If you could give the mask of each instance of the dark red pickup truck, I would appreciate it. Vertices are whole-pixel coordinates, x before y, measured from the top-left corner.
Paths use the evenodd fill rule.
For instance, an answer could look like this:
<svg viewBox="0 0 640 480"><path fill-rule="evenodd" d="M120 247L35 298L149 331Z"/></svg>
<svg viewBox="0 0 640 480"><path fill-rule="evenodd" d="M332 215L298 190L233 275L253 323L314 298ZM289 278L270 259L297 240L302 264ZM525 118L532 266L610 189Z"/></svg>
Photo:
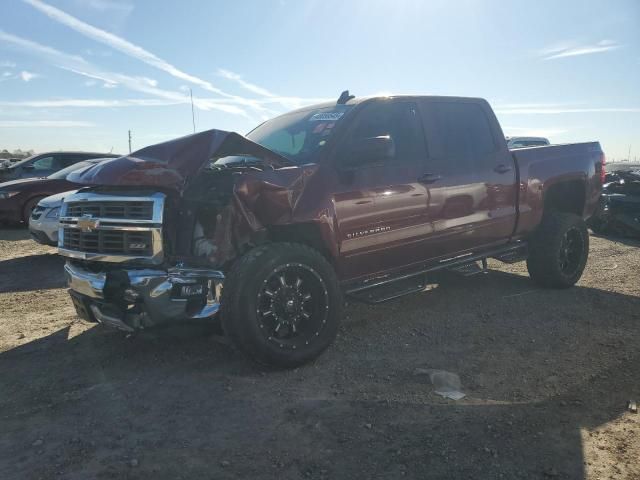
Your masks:
<svg viewBox="0 0 640 480"><path fill-rule="evenodd" d="M587 261L589 239L585 221L595 209L602 185L605 158L598 142L508 150L502 130L486 100L470 98L402 96L355 99L345 92L338 101L298 110L267 121L245 136L213 129L146 148L126 156L96 165L68 179L89 186L64 200L60 218L59 251L68 258L65 268L76 310L83 318L131 331L169 321L221 318L223 330L240 350L260 363L289 367L310 361L327 348L337 334L345 294L372 303L423 290L426 276L437 270L483 271L488 257L507 262L526 260L532 280L544 287L565 288L578 282Z"/></svg>

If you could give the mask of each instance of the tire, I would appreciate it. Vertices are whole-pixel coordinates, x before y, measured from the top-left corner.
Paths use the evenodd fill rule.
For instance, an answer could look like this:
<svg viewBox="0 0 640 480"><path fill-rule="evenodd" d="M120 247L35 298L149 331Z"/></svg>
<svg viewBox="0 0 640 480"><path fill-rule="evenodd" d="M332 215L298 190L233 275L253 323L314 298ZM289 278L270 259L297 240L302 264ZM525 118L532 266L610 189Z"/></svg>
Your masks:
<svg viewBox="0 0 640 480"><path fill-rule="evenodd" d="M28 200L25 204L23 208L22 217L24 223L28 228L29 221L32 211L37 205L44 197L35 197Z"/></svg>
<svg viewBox="0 0 640 480"><path fill-rule="evenodd" d="M337 277L332 267L319 252L304 245L292 243L271 243L254 248L236 262L225 280L221 300L221 311L222 327L234 345L244 354L257 363L280 368L292 368L308 362L319 356L335 339L340 324L343 301Z"/></svg>
<svg viewBox="0 0 640 480"><path fill-rule="evenodd" d="M527 261L527 268L530 276L534 282L543 287L563 289L571 287L580 279L587 262L589 247L589 234L584 220L576 214L553 212L544 216L541 224L529 242L529 255Z"/></svg>

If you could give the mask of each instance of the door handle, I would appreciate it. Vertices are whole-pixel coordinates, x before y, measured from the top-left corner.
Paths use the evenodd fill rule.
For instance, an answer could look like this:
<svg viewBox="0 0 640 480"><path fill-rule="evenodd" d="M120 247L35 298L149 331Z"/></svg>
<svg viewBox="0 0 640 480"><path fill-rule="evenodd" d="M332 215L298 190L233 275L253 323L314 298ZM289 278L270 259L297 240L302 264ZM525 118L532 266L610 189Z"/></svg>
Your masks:
<svg viewBox="0 0 640 480"><path fill-rule="evenodd" d="M436 182L444 178L440 175L431 173L426 173L417 179L419 183L430 184Z"/></svg>
<svg viewBox="0 0 640 480"><path fill-rule="evenodd" d="M512 170L512 168L503 164L500 164L494 168L494 170L496 173L503 174L508 172Z"/></svg>

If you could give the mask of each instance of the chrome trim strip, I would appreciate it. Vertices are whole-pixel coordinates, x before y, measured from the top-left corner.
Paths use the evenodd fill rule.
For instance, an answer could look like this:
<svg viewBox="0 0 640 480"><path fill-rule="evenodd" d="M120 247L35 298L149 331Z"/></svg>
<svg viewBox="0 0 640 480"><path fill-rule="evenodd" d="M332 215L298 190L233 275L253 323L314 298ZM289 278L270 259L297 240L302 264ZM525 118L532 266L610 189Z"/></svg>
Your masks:
<svg viewBox="0 0 640 480"><path fill-rule="evenodd" d="M118 224L130 224L133 226L128 228L136 228L132 225L145 224L157 224L151 220L124 219L122 219L111 217L104 218L100 217L95 217L103 223ZM60 223L67 223L70 225L75 225L82 217L60 217ZM157 223L158 226L161 223Z"/></svg>
<svg viewBox="0 0 640 480"><path fill-rule="evenodd" d="M132 226L106 225L101 224L94 230L96 231L100 230L101 231L147 231L160 230L161 227L153 226L148 227ZM59 222L61 226L69 228L76 228L76 224Z"/></svg>

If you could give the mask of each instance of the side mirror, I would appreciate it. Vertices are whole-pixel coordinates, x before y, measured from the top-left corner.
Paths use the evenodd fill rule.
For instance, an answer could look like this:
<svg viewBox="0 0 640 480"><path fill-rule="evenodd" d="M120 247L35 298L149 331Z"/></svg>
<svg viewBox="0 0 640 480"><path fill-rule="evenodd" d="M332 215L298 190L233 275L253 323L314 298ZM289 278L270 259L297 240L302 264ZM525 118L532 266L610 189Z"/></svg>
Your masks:
<svg viewBox="0 0 640 480"><path fill-rule="evenodd" d="M346 163L350 166L356 166L379 163L389 160L395 156L395 145L393 139L388 135L386 136L368 137L355 140L349 149L349 157Z"/></svg>

